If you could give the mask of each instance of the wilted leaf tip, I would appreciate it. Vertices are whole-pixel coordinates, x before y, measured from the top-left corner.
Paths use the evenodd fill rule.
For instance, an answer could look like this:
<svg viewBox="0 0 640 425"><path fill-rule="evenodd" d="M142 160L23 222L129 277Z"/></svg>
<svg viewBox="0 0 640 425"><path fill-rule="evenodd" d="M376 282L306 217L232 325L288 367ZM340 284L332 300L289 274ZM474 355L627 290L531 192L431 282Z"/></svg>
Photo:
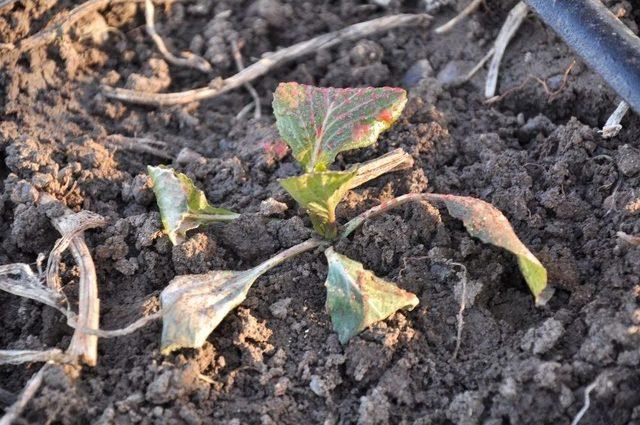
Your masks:
<svg viewBox="0 0 640 425"><path fill-rule="evenodd" d="M518 264L522 274L536 300L536 305L544 305L551 296L553 292L551 288L547 286L547 271L540 262L518 238L508 220L499 210L489 203L475 198L462 196L429 194L427 199L443 201L452 217L462 220L469 234L483 241L505 249L517 256Z"/></svg>
<svg viewBox="0 0 640 425"><path fill-rule="evenodd" d="M224 209L211 206L208 202L204 193L195 187L192 181L185 175L165 166L147 166L148 172L152 180L154 192L165 232L173 244L179 244L185 239L187 231L206 223L230 221L240 217L237 213Z"/></svg>
<svg viewBox="0 0 640 425"><path fill-rule="evenodd" d="M363 268L362 264L347 257L337 253L331 247L325 251L328 263L328 272L325 284L327 291L327 299L326 304L334 329L338 335L340 342L344 344L351 338L374 323L385 319L400 309L412 310L419 302L415 294L402 290L393 283L377 277L370 271Z"/></svg>

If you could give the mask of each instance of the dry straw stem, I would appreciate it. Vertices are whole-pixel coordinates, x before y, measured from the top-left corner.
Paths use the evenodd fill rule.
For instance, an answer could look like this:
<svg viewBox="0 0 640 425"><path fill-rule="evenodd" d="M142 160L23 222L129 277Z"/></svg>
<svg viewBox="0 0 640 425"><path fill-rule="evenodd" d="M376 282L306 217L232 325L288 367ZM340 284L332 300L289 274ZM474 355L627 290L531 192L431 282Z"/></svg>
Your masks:
<svg viewBox="0 0 640 425"><path fill-rule="evenodd" d="M618 105L614 112L609 117L601 131L603 138L610 138L615 137L619 133L622 128L621 121L624 117L630 108L629 104L622 100Z"/></svg>
<svg viewBox="0 0 640 425"><path fill-rule="evenodd" d="M384 174L407 169L413 167L414 162L413 158L402 149L398 148L378 158L366 162L359 165L356 176L349 183L350 189L357 187Z"/></svg>
<svg viewBox="0 0 640 425"><path fill-rule="evenodd" d="M495 95L496 91L498 77L500 64L505 51L510 41L522 23L528 12L528 6L523 2L518 2L509 13L495 41L495 52L489 67L485 88L485 98L491 98Z"/></svg>
<svg viewBox="0 0 640 425"><path fill-rule="evenodd" d="M325 34L303 42L298 43L278 51L264 55L260 60L234 75L221 81L213 80L208 86L180 92L158 94L105 86L102 91L107 97L125 102L148 105L157 107L188 103L213 98L245 84L267 73L273 69L307 54L331 47L342 42L363 38L375 33L386 31L400 27L423 25L431 21L431 16L427 14L399 14L379 18L349 26L341 30Z"/></svg>
<svg viewBox="0 0 640 425"><path fill-rule="evenodd" d="M584 405L576 415L570 425L578 425L580 421L586 413L590 406L590 393L598 386L599 382L600 376L585 388L584 397Z"/></svg>
<svg viewBox="0 0 640 425"><path fill-rule="evenodd" d="M61 239L57 241L56 246L64 245L63 240L68 239L68 246L75 261L80 268L79 289L79 307L77 323L82 328L98 329L99 325L99 302L96 272L92 257L84 239L83 231L87 225L86 220L94 227L100 223L95 214L91 215L79 213L74 215L70 210L68 215L53 220L54 227L63 235ZM89 335L76 328L67 352L90 366L95 366L97 362L97 336ZM58 202L50 195L42 192L39 201L43 204ZM49 270L56 269L56 265L49 260L47 277L51 276ZM69 239L68 234L74 234Z"/></svg>
<svg viewBox="0 0 640 425"><path fill-rule="evenodd" d="M106 136L106 142L117 148L121 148L127 150L147 154L171 161L174 157L167 150L167 143L161 141L143 137L129 137L117 134Z"/></svg>
<svg viewBox="0 0 640 425"><path fill-rule="evenodd" d="M190 52L183 52L180 54L184 57L178 57L171 53L166 46L163 40L157 32L155 28L154 19L154 7L151 0L145 0L145 10L146 30L148 34L152 39L160 52L167 61L177 66L187 67L192 68L207 74L212 70L211 64L203 58Z"/></svg>
<svg viewBox="0 0 640 425"><path fill-rule="evenodd" d="M40 279L31 269L27 264L19 263L0 266L0 290L19 296L35 300L55 308L60 311L66 314L66 299L62 293L43 285Z"/></svg>
<svg viewBox="0 0 640 425"><path fill-rule="evenodd" d="M50 349L45 351L23 350L0 350L0 365L11 364L15 365L24 363L39 362L69 363L75 361L75 358L65 353L59 349Z"/></svg>
<svg viewBox="0 0 640 425"><path fill-rule="evenodd" d="M253 99L253 104L255 105L254 114L254 119L259 120L261 117L261 103L259 95L257 91L249 82L244 84L245 89L249 92ZM238 72L240 72L245 69L241 53L238 44L235 40L231 40L232 54L234 58Z"/></svg>
<svg viewBox="0 0 640 425"><path fill-rule="evenodd" d="M467 17L474 12L482 4L484 0L473 0L457 15L446 23L439 27L434 30L434 33L439 34L444 34L452 30L456 25Z"/></svg>
<svg viewBox="0 0 640 425"><path fill-rule="evenodd" d="M45 371L51 366L48 362L35 374L30 378L21 394L20 395L17 401L6 410L4 416L0 420L0 425L11 425L20 415L30 400L31 400L42 384Z"/></svg>

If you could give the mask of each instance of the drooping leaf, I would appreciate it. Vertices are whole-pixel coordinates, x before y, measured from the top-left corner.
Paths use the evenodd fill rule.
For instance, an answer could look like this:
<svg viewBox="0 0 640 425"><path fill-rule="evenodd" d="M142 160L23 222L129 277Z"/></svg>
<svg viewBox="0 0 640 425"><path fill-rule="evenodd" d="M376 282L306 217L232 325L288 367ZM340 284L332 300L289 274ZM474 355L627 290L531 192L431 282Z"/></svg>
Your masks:
<svg viewBox="0 0 640 425"><path fill-rule="evenodd" d="M308 211L315 229L326 238L331 239L336 236L337 228L335 224L335 208L351 187L350 183L355 177L357 173L357 167L347 171L330 171L309 173L280 180L280 183L302 207Z"/></svg>
<svg viewBox="0 0 640 425"><path fill-rule="evenodd" d="M244 301L250 288L258 277L289 258L327 243L317 239L310 239L306 241L289 248L272 257L255 267L245 271L238 271L218 270L203 274L176 276L162 292L160 296L163 314L163 327L161 345L161 350L164 355L183 347L188 348L198 348L202 346L209 335L231 311Z"/></svg>
<svg viewBox="0 0 640 425"><path fill-rule="evenodd" d="M274 94L273 107L278 129L282 137L291 148L294 156L305 168L307 172L316 171L324 171L334 160L337 154L343 151L368 146L375 143L380 133L388 128L397 120L407 100L406 93L403 89L386 87L378 88L320 88L291 82L280 84Z"/></svg>
<svg viewBox="0 0 640 425"><path fill-rule="evenodd" d="M346 343L349 339L376 322L384 319L400 309L412 310L420 302L414 294L399 288L393 283L377 277L370 271L363 268L362 264L347 257L337 253L330 247L325 252L328 263L328 273L325 285L327 289L327 299L326 304L332 323L341 343Z"/></svg>
<svg viewBox="0 0 640 425"><path fill-rule="evenodd" d="M518 238L509 222L500 211L490 204L476 198L450 195L428 194L427 198L434 201L442 201L452 216L463 221L466 229L473 236L483 241L505 249L516 255L519 267L538 305L544 305L553 293L552 288L547 286L547 271L539 261Z"/></svg>
<svg viewBox="0 0 640 425"><path fill-rule="evenodd" d="M248 290L260 274L252 273L253 269L244 272L224 271L214 271L204 274L176 276L162 292L160 297L164 313L161 346L162 353L166 354L182 347L193 348L198 348L202 346L211 332L215 329L228 313L234 309L245 300Z"/></svg>
<svg viewBox="0 0 640 425"><path fill-rule="evenodd" d="M165 231L174 245L180 243L185 239L187 231L198 227L203 224L215 222L230 221L240 217L237 213L221 208L214 207L209 204L204 193L195 187L192 181L185 175L163 166L154 167L148 166L148 172L152 179L154 191Z"/></svg>

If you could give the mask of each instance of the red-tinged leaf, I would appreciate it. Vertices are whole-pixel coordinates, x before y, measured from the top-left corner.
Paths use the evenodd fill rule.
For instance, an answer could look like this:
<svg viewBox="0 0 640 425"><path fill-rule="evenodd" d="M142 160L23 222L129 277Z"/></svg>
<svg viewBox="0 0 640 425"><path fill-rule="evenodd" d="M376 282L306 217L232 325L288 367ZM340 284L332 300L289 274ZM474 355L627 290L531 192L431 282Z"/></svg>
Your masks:
<svg viewBox="0 0 640 425"><path fill-rule="evenodd" d="M327 88L318 88L293 82L280 84L274 94L273 107L278 129L285 142L291 147L294 156L305 168L307 172L324 171L334 160L337 154L343 151L368 146L375 143L380 133L390 127L398 118L407 100L404 89L387 87L377 88L351 88L347 89Z"/></svg>
<svg viewBox="0 0 640 425"><path fill-rule="evenodd" d="M427 199L435 201L442 201L452 216L463 221L466 229L473 236L483 241L505 249L516 255L519 267L538 305L544 305L553 293L551 288L547 286L547 271L539 261L518 238L509 222L500 211L490 204L476 198L450 195L426 194Z"/></svg>

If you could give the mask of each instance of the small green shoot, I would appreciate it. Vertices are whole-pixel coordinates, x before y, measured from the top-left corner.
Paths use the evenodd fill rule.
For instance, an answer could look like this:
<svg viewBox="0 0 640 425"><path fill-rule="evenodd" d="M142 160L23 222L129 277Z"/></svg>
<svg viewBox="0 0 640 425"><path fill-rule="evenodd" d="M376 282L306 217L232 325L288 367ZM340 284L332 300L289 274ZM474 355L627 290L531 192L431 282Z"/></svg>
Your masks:
<svg viewBox="0 0 640 425"><path fill-rule="evenodd" d="M280 180L282 185L309 213L315 230L326 239L334 239L337 234L337 224L335 220L335 208L349 190L381 174L398 168L404 161L400 158L394 158L395 163L381 161L376 172L365 171L358 173L358 164L346 172L327 171L339 152L368 146L374 144L381 132L389 128L399 118L407 99L405 91L396 87L343 89L316 87L294 83L280 83L274 95L273 106L276 123L281 136L291 148L294 156L307 172L301 176Z"/></svg>
<svg viewBox="0 0 640 425"><path fill-rule="evenodd" d="M385 319L400 309L412 310L420 302L414 294L398 288L396 284L377 277L370 271L363 268L362 264L336 252L330 247L325 252L328 264L327 278L325 284L327 291L327 297L326 304L334 329L338 335L340 342L344 344L350 339L374 323Z"/></svg>
<svg viewBox="0 0 640 425"><path fill-rule="evenodd" d="M198 227L203 224L218 222L225 222L233 220L239 217L237 213L221 208L214 207L209 204L204 193L195 187L192 181L185 175L163 166L154 167L148 165L148 172L152 179L153 187L165 232L174 245L179 244L185 240L187 231Z"/></svg>
<svg viewBox="0 0 640 425"><path fill-rule="evenodd" d="M335 252L330 245L333 240L346 238L367 219L410 201L425 201L444 204L452 216L461 220L471 235L516 254L521 271L538 305L543 305L554 291L547 284L547 273L544 267L517 237L504 215L491 205L476 198L428 193L403 195L372 208L340 227L336 215L336 207L348 191L383 174L409 168L413 165L413 159L400 149L364 163L351 165L344 171L327 169L341 151L372 145L381 133L397 120L406 102L406 92L396 88L326 89L292 83L280 84L274 95L273 107L278 130L305 171L302 175L281 179L280 184L309 214L313 227L324 240L313 239L290 248L247 271L213 271L208 274L177 276L162 293L163 323L162 350L164 354L182 347L200 347L227 314L244 301L250 288L259 276L286 259L313 248L324 247L328 263L326 306L334 329L343 344L374 323L384 319L401 309L412 310L419 302L415 295L400 288L394 283L377 277L360 263ZM165 229L174 243L184 238L186 231L206 222L234 220L238 215L233 212L209 206L202 192L196 188L186 176L163 167L149 167Z"/></svg>

